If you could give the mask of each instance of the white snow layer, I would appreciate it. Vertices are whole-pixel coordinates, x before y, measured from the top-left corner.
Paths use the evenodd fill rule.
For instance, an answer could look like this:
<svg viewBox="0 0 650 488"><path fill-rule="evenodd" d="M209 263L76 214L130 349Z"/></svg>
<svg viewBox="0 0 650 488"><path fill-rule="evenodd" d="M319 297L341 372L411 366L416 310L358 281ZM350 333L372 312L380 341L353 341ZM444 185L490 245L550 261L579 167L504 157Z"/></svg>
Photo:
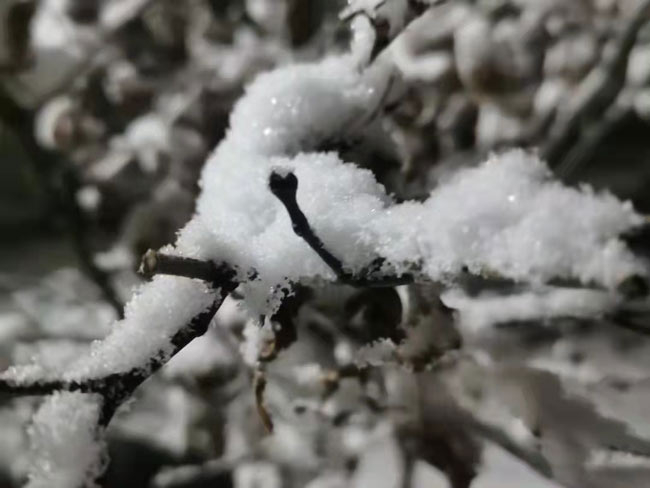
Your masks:
<svg viewBox="0 0 650 488"><path fill-rule="evenodd" d="M466 267L473 272L495 272L504 277L541 283L553 278L570 278L612 287L640 267L617 235L643 222L628 203L622 203L608 193L596 193L586 185L576 190L553 180L550 171L537 157L519 150L493 156L476 168L462 170L438 187L425 202L394 204L369 171L345 162L333 153L306 152L323 142L340 138L363 122L363 114L377 104L383 90L376 85L379 77L360 74L352 57L327 59L319 64L290 66L259 76L233 110L230 131L205 165L196 217L179 235L178 250L194 257L221 260L259 271L260 281L247 287L248 306L257 313L267 312L270 289L276 285L318 276L333 280L333 274L302 240L293 234L287 212L266 186L272 169L291 169L299 179L298 201L322 241L352 269L360 269L378 256L386 257L396 271L406 271L416 263L428 279L445 281Z"/></svg>
<svg viewBox="0 0 650 488"><path fill-rule="evenodd" d="M65 375L65 379L73 380L91 377L100 377L108 374L128 371L134 368L145 368L151 359L171 352L170 338L196 315L207 308L216 297L205 284L197 281L167 276L157 276L149 283L142 286L127 305L125 311L125 319L115 323L110 334L104 339L93 343L87 356L81 358L70 366Z"/></svg>
<svg viewBox="0 0 650 488"><path fill-rule="evenodd" d="M470 297L457 290L447 292L443 296L444 301L447 305L460 311L458 323L465 333L480 332L495 324L513 321L547 319L561 317L584 318L596 318L602 316L616 306L618 302L616 295L602 291L587 289L551 288L504 296L484 294L474 297Z"/></svg>
<svg viewBox="0 0 650 488"><path fill-rule="evenodd" d="M32 463L30 467L27 488L62 488L94 486L94 480L103 470L105 464L104 443L100 436L100 428L98 422L102 402L98 396L77 393L59 392L49 397L36 413L28 431L30 443Z"/></svg>

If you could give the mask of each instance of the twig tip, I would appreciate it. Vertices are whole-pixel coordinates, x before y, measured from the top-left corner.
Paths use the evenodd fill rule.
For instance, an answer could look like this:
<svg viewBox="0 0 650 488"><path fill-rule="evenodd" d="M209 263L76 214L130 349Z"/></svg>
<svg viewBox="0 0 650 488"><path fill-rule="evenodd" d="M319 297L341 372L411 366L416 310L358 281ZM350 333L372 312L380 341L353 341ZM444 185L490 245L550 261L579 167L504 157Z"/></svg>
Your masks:
<svg viewBox="0 0 650 488"><path fill-rule="evenodd" d="M289 171L285 172L273 170L269 178L269 187L273 194L280 198L280 195L291 195L296 193L298 184L298 180L294 173Z"/></svg>
<svg viewBox="0 0 650 488"><path fill-rule="evenodd" d="M138 272L138 273L146 277L152 276L155 272L157 266L158 260L158 254L154 249L150 249L143 255Z"/></svg>

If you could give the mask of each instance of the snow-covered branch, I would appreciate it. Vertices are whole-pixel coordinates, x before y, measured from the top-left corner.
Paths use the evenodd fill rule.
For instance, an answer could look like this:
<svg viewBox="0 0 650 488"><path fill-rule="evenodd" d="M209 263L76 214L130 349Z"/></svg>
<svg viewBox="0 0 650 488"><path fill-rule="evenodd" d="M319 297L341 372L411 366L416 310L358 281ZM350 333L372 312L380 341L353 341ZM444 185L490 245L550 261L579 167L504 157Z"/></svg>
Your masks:
<svg viewBox="0 0 650 488"><path fill-rule="evenodd" d="M296 200L296 194L298 186L298 180L293 173L282 174L273 172L269 180L269 187L272 192L283 204L288 211L294 233L305 241L331 269L341 283L358 287L392 287L412 283L414 278L411 274L405 273L398 276L391 276L381 273L381 269L384 263L384 259L380 257L375 259L372 263L355 274L346 271L344 264L327 250L322 242L312 229L307 218L301 210Z"/></svg>

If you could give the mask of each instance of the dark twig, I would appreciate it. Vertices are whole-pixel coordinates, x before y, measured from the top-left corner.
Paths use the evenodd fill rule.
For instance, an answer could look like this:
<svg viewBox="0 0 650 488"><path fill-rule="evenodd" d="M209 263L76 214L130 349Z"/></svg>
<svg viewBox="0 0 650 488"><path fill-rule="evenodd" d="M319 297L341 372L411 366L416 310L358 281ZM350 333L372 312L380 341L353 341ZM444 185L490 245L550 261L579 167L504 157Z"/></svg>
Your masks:
<svg viewBox="0 0 650 488"><path fill-rule="evenodd" d="M541 151L542 158L546 160L551 168L555 168L561 164L566 156L581 137L581 131L585 126L595 122L610 106L616 99L624 85L630 53L635 44L639 32L648 19L650 12L650 0L644 0L638 7L629 21L624 27L611 56L607 56L590 74L583 82L577 96L582 101L569 114L560 114L560 119L551 131L548 141Z"/></svg>
<svg viewBox="0 0 650 488"><path fill-rule="evenodd" d="M122 405L145 380L161 368L174 356L196 338L204 335L208 327L230 290L235 288L236 283L223 283L219 298L206 310L198 314L184 327L173 336L170 341L173 347L171 353L165 354L160 353L149 359L149 363L143 368L138 368L122 374L118 374L114 379L112 374L103 382L103 388L100 392L104 398L104 404L100 421L105 427L109 423L116 410Z"/></svg>
<svg viewBox="0 0 650 488"><path fill-rule="evenodd" d="M237 274L233 268L223 263L218 265L211 261L203 261L196 259L177 256L167 254L149 249L143 256L139 270L145 277L151 277L157 274L177 276L198 279L214 284L218 287L224 282L234 282Z"/></svg>
<svg viewBox="0 0 650 488"><path fill-rule="evenodd" d="M197 315L183 328L172 337L170 341L173 346L171 353L165 354L161 351L149 359L148 363L125 372L111 374L97 378L90 378L77 381L56 380L29 382L19 382L12 380L0 380L0 393L16 396L45 395L58 391L77 392L102 395L103 401L102 414L100 420L101 425L106 426L115 412L133 393L138 386L163 366L170 359L194 339L204 334L216 312L225 298L226 293L222 293L221 297L216 301L205 311Z"/></svg>
<svg viewBox="0 0 650 488"><path fill-rule="evenodd" d="M384 258L379 258L358 273L354 274L346 270L341 260L328 251L319 237L315 234L306 217L298 205L296 197L298 181L295 175L290 172L285 175L272 171L269 181L270 190L283 204L289 213L294 233L305 241L332 270L341 282L356 287L389 287L412 283L415 278L410 274L388 275L381 272L381 268L384 263Z"/></svg>

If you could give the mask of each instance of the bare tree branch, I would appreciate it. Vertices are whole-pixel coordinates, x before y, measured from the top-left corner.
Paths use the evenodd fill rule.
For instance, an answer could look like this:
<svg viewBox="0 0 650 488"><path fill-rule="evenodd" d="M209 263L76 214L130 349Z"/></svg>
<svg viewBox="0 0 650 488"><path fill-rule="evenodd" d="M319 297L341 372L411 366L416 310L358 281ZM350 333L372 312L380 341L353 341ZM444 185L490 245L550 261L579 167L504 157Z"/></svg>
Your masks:
<svg viewBox="0 0 650 488"><path fill-rule="evenodd" d="M234 281L237 272L231 267L224 263L219 264L209 261L203 261L196 259L166 254L150 249L145 254L142 259L139 272L146 277L151 277L156 274L169 275L191 278L202 280L211 283L216 283L218 288L222 282Z"/></svg>

